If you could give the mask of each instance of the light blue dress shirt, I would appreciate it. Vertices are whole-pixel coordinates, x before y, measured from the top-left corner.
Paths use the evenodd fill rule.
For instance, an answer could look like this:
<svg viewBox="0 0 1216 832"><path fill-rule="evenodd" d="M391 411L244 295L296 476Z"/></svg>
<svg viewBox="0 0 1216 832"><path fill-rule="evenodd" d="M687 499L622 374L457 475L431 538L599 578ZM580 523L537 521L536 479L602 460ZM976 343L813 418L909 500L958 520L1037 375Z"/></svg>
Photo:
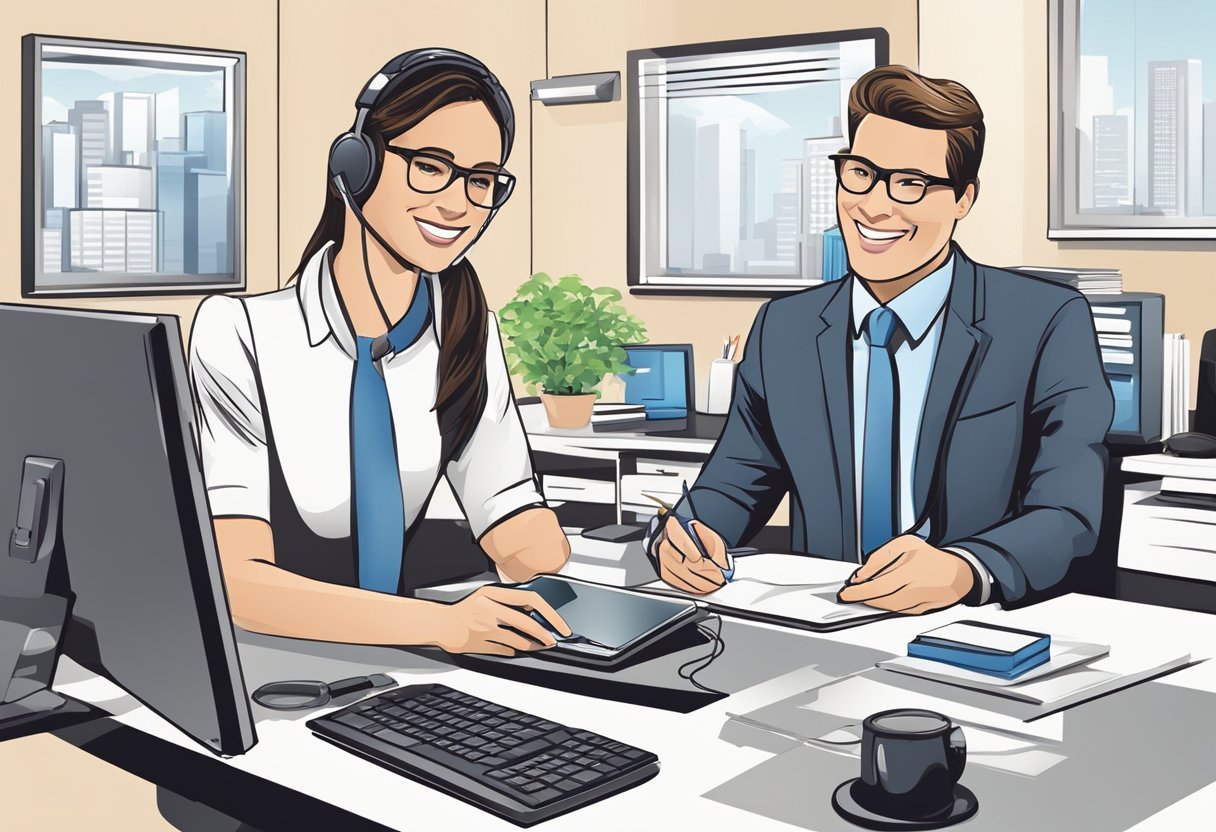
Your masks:
<svg viewBox="0 0 1216 832"><path fill-rule="evenodd" d="M913 532L924 538L928 533L928 526L915 529L914 474L918 461L915 457L922 418L940 340L946 306L952 281L954 259L953 254L941 267L886 304L899 318L900 326L893 338L899 413L897 524L901 534ZM862 327L866 316L880 305L861 280L853 275L851 292L852 346L852 410L854 463L855 505L861 506L862 468L866 409L866 391L870 348ZM981 580L981 604L989 600L991 576L974 555L962 549L950 548L974 567Z"/></svg>

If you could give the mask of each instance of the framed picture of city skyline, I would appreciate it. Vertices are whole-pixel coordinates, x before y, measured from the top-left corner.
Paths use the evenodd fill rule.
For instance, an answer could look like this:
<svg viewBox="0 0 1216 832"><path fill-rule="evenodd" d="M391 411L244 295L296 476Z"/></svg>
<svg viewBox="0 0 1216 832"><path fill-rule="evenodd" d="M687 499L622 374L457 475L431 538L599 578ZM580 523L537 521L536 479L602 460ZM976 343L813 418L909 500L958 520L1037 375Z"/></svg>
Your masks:
<svg viewBox="0 0 1216 832"><path fill-rule="evenodd" d="M1216 239L1216 39L1216 4L1203 0L1049 0L1049 239Z"/></svg>
<svg viewBox="0 0 1216 832"><path fill-rule="evenodd" d="M239 290L245 288L245 54L240 52L30 34L23 37L22 157L22 293L24 297L191 293Z"/></svg>

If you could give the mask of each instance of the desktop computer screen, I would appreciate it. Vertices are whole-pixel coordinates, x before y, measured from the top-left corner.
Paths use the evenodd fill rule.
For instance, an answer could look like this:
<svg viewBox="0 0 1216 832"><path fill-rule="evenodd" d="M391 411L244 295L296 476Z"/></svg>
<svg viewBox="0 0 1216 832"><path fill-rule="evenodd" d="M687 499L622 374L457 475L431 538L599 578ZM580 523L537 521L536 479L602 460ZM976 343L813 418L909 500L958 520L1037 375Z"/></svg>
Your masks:
<svg viewBox="0 0 1216 832"><path fill-rule="evenodd" d="M687 344L649 345L625 345L627 362L635 372L621 375L625 385L625 403L645 405L647 420L686 419L694 406L694 390L692 346Z"/></svg>
<svg viewBox="0 0 1216 832"><path fill-rule="evenodd" d="M67 582L76 599L62 640L65 654L112 680L213 752L228 755L246 752L256 741L210 519L193 429L193 413L178 325L173 317L91 312L0 304L0 384L5 392L0 410L0 524L11 529L18 514L25 458L35 456L63 460L60 538Z"/></svg>

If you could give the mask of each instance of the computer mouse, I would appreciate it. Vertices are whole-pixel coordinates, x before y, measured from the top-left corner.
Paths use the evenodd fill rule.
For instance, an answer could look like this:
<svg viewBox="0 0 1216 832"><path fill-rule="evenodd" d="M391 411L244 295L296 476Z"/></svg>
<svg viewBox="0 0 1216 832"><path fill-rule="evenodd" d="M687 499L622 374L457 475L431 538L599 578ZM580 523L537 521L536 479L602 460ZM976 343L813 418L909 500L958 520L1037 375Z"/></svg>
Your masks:
<svg viewBox="0 0 1216 832"><path fill-rule="evenodd" d="M1211 458L1216 457L1216 436L1197 432L1184 432L1169 437L1165 442L1165 451L1173 455L1186 458Z"/></svg>

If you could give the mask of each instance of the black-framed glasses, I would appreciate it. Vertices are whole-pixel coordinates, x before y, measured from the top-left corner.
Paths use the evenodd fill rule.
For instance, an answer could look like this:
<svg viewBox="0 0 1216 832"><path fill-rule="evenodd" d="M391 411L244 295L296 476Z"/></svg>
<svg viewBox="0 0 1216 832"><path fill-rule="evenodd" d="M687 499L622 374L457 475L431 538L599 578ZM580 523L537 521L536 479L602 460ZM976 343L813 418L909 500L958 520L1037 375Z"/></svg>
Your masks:
<svg viewBox="0 0 1216 832"><path fill-rule="evenodd" d="M951 180L911 169L888 169L880 167L864 157L850 154L833 154L828 157L835 162L837 179L841 187L850 194L861 195L869 193L879 181L885 182L889 196L893 201L903 204L915 204L923 199L929 187L934 186L950 187L958 195L958 184Z"/></svg>
<svg viewBox="0 0 1216 832"><path fill-rule="evenodd" d="M444 191L457 177L464 180L466 196L471 204L486 209L500 208L511 195L515 185L515 177L503 169L465 168L457 165L449 159L427 152L387 145L385 150L405 159L407 164L407 182L410 188L420 193L429 194Z"/></svg>

